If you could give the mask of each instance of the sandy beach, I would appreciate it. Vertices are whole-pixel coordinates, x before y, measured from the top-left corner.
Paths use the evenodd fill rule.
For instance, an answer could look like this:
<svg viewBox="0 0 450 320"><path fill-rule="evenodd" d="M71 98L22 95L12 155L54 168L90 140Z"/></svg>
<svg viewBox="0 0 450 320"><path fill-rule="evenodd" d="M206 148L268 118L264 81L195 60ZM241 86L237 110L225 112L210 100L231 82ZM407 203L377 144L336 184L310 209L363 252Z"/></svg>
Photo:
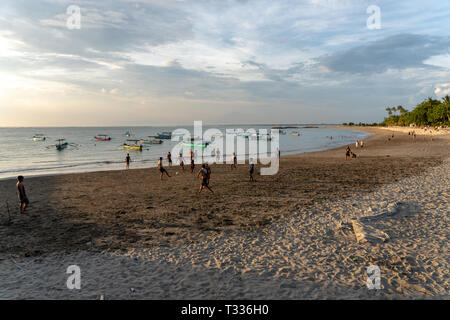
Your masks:
<svg viewBox="0 0 450 320"><path fill-rule="evenodd" d="M184 174L177 165L166 168L173 177L160 182L157 168L72 174L26 178L25 184L31 205L26 215L17 214L14 180L0 181L0 192L7 197L13 219L8 226L5 199L1 199L0 266L0 299L98 299L102 294L107 299L334 299L369 298L380 299L449 298L449 254L448 250L449 210L450 134L420 135L414 140L407 132L396 131L393 139L390 132L380 128L354 128L372 133L362 149L351 145L357 159L345 160L344 148L300 155L282 156L279 173L274 176L256 176L256 183L248 182L247 164L239 165L237 170L231 171L229 165L212 165L211 185L215 195L206 192L196 195L201 181L187 170ZM68 290L66 268L73 264L80 266L82 273L82 290ZM377 265L381 272L381 290L368 290L366 285L368 265Z"/></svg>

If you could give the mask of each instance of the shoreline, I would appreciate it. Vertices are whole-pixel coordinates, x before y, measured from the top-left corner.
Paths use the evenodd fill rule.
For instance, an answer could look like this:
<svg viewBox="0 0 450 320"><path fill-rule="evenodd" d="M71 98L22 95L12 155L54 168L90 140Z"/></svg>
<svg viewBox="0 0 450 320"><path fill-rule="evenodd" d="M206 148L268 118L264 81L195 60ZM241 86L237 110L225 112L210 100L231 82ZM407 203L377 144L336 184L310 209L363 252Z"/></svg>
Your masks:
<svg viewBox="0 0 450 320"><path fill-rule="evenodd" d="M41 173L28 175L24 173L20 174L25 176L28 179L44 177L53 176L66 175L77 174L94 173L99 172L122 171L127 170L122 168L124 167L124 161L120 161L113 162L109 161L117 166L117 168L106 168L103 170L96 168L92 170L85 171L65 172ZM139 163L139 167L135 168L131 168L128 170L141 170L153 168L157 168L157 159L153 160L147 159L147 160L136 162ZM320 150L316 151L309 151L298 153L289 153L281 156L283 157L295 156L312 153L322 152L337 149L343 146L333 146L333 147ZM0 178L0 181L16 180L16 176L9 177ZM324 129L329 128L344 129L348 129L344 127L324 127L322 128L313 128L316 129ZM228 165L231 163L223 162L215 165ZM363 130L353 130L355 131L368 132ZM230 157L227 161L231 159L231 155L226 155ZM196 164L200 164L200 162L196 162ZM369 135L366 139L370 137L370 132ZM174 163L177 161L174 159ZM119 164L121 168L118 168ZM246 157L249 155L245 155ZM187 161L184 162L187 163Z"/></svg>
<svg viewBox="0 0 450 320"><path fill-rule="evenodd" d="M280 171L277 176L256 176L257 183L248 182L247 165L238 165L238 169L231 171L228 166L212 166L211 184L216 194L195 194L200 182L189 173L179 174L160 182L157 168L53 176L25 180L32 206L27 216L14 215L12 225L0 227L0 235L5 241L0 246L0 269L4 270L5 298L34 298L81 298L96 299L100 293L108 298L169 299L195 298L242 299L355 298L382 299L387 298L444 297L448 279L448 252L444 251L446 240L444 236L448 219L448 199L444 196L448 186L449 149L441 147L449 143L449 136L411 141L406 133L387 141L383 130L370 129L374 133L367 139L364 149L354 149L358 159L344 160L344 147L306 154L282 156ZM363 243L356 240L351 227L352 219L382 212L393 205L399 210L394 217L373 222L371 226L388 234L391 239L383 243ZM87 288L78 293L57 289L65 270L59 270L63 263L80 264L90 280ZM381 267L383 291L371 292L365 288L367 264L377 264ZM12 199L14 195L7 183L0 181L0 189ZM136 288L136 294L129 296L129 286ZM28 273L20 272L17 266L27 269ZM179 167L167 169L171 175ZM43 276L49 283L40 281Z"/></svg>

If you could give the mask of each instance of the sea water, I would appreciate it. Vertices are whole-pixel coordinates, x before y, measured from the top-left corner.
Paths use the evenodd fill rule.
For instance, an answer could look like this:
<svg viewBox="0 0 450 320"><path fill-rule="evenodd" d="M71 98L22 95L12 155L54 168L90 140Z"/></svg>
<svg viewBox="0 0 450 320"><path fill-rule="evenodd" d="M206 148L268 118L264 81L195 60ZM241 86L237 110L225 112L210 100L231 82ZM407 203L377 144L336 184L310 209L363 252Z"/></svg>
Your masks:
<svg viewBox="0 0 450 320"><path fill-rule="evenodd" d="M176 141L166 140L161 144L144 145L143 151L127 150L123 148L123 144L128 139L149 139L158 133L170 131L181 128L189 130L193 137L193 126L187 127L75 127L19 128L0 128L0 179L12 178L18 175L28 176L54 174L123 169L126 154L130 153L132 163L130 168L137 168L154 167L160 157L166 158L166 154L177 145ZM316 128L304 128L309 125L299 125L299 128L291 129L286 129L286 135L280 135L279 142L279 148L282 155L295 154L325 150L351 144L358 140L364 140L369 134L361 131L336 129L321 125ZM272 126L253 125L221 126L209 126L203 125L203 132L211 128L219 129L225 135L227 129L267 129L269 133ZM56 139L65 139L70 144L68 148L60 151L55 149ZM95 140L94 136L104 134L111 137L111 141L104 142ZM47 137L46 141L33 141L32 137L36 134L43 134ZM300 136L290 136L291 132L299 132ZM172 157L176 165L178 155L173 154ZM231 154L222 154L227 159L231 158ZM126 132L132 133L130 137L125 136ZM185 155L186 159L190 155Z"/></svg>

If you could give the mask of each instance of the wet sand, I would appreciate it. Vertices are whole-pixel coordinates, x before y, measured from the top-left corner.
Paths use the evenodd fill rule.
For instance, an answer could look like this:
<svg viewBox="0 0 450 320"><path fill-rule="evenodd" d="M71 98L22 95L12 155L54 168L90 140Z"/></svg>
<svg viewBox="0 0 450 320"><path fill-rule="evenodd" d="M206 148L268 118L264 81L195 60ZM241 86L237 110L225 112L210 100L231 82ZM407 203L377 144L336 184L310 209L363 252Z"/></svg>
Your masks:
<svg viewBox="0 0 450 320"><path fill-rule="evenodd" d="M16 198L13 180L0 181L1 196L7 195L13 216L10 225L6 225L7 219L3 198L1 203L0 260L1 279L10 290L1 297L8 298L95 298L100 291L113 298L130 298L127 286L136 281L142 284L132 298L313 298L445 296L448 292L448 249L445 235L448 231L448 176L449 136L444 134L433 138L418 135L414 141L407 133L396 133L393 140L389 133L377 128L362 128L375 134L365 140L364 149L351 147L357 155L357 159L345 160L344 148L293 156L282 156L279 173L274 176L256 176L256 182L248 182L247 163L232 171L229 165L213 165L211 180L214 196L205 190L200 195L196 194L201 181L187 171L183 174L178 166L167 168L172 178L159 182L159 173L156 168L63 175L25 179L25 184L32 205L26 215L19 215L15 209ZM93 286L77 294L57 289L61 275L50 276L59 261L69 260L88 266L91 271L100 268L107 275L122 274L123 278L113 288ZM384 243L358 242L351 224L352 219L382 211L392 205L402 214L392 219L383 219L371 223L371 227L389 234L390 239ZM382 282L384 289L375 294L365 288L365 269L369 263L377 263L389 277ZM36 282L41 274L50 277L51 287L42 284L34 289L28 289L25 279L31 276L16 273L33 265ZM144 276L159 282L161 290L150 291L142 286ZM134 263L130 256L142 262L134 274L126 265ZM244 277L253 287L244 289L238 280ZM412 201L400 201L407 194L415 196ZM445 173L430 176L430 169ZM195 276L198 268L202 270L202 276ZM427 198L439 190L434 198Z"/></svg>

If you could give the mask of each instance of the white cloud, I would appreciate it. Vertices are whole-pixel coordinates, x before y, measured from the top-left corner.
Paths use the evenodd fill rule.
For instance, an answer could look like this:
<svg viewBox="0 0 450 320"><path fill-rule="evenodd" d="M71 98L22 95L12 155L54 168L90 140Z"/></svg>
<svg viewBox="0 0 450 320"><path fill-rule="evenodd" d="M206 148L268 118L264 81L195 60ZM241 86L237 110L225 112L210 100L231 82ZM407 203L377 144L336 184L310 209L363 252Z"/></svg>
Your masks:
<svg viewBox="0 0 450 320"><path fill-rule="evenodd" d="M424 64L445 68L450 70L450 54L445 54L443 55L439 55L433 56L428 59L424 61Z"/></svg>
<svg viewBox="0 0 450 320"><path fill-rule="evenodd" d="M447 95L450 95L450 83L444 83L442 84L438 84L435 89L434 92L438 97L443 97Z"/></svg>

